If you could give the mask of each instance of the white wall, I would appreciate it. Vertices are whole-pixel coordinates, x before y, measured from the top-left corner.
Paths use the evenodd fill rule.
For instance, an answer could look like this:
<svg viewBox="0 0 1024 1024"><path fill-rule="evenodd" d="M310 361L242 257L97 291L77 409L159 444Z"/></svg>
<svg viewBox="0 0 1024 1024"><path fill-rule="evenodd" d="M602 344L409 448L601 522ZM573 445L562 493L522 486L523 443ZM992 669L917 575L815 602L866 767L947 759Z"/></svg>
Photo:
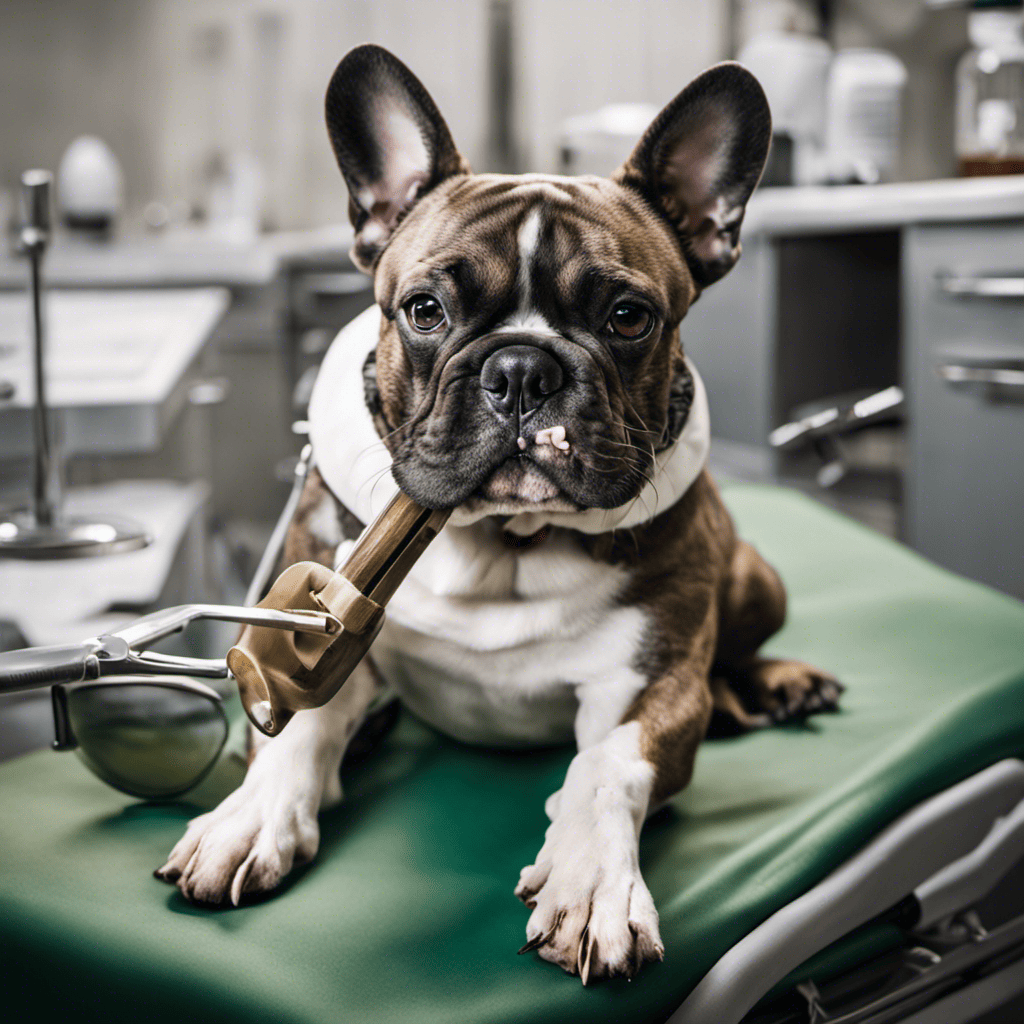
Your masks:
<svg viewBox="0 0 1024 1024"><path fill-rule="evenodd" d="M703 0L534 0L517 0L515 7L518 103L516 133L521 162L532 171L556 170L559 124L569 115L589 111L614 101L667 103L701 70L728 55L728 3Z"/></svg>
<svg viewBox="0 0 1024 1024"><path fill-rule="evenodd" d="M373 40L396 52L425 83L450 124L457 143L477 169L487 169L490 74L488 44L489 0L24 0L5 0L0 39L0 176L9 189L29 163L53 167L74 136L90 131L107 140L125 167L129 207L137 213L148 200L202 202L211 163L217 155L239 149L255 153L265 169L268 221L279 226L298 226L345 218L345 197L324 130L322 105L325 86L339 58L356 43ZM514 130L520 165L536 171L555 168L558 126L564 117L616 100L668 101L696 72L726 53L726 0L510 0L516 50Z"/></svg>
<svg viewBox="0 0 1024 1024"><path fill-rule="evenodd" d="M319 0L209 0L200 4L155 0L150 49L161 62L160 76L164 83L156 187L169 197L187 193L201 175L204 162L218 149L239 148L257 153L266 170L270 219L278 225L292 226L345 218L346 208L341 179L328 144L323 115L323 96L330 76L341 56L355 44L371 41L387 46L414 69L446 114L455 135L471 157L479 157L484 135L486 10L484 0L352 0L342 3ZM203 57L203 40L212 33L228 40L220 61Z"/></svg>
<svg viewBox="0 0 1024 1024"><path fill-rule="evenodd" d="M137 3L114 0L91 0L87 3L69 3L64 0L4 0L0 9L0 188L16 186L21 171L35 165L55 169L61 153L78 134L93 133L107 139L132 174L128 186L133 201L148 195L153 170L152 119L154 96L143 50L135 41L144 36L149 12L147 0Z"/></svg>
<svg viewBox="0 0 1024 1024"><path fill-rule="evenodd" d="M726 56L745 29L785 9L812 22L810 0L3 0L0 39L0 187L11 188L27 165L53 166L77 134L96 133L108 141L125 167L129 206L136 214L149 199L201 201L207 171L215 155L238 148L256 153L266 170L269 222L280 227L302 226L345 218L345 195L324 130L322 106L325 85L338 59L357 42L376 41L395 51L427 85L448 120L457 142L476 169L488 169L490 70L488 30L491 2L511 4L515 61L512 130L520 169L555 170L559 127L564 118L618 100L665 104L701 69ZM871 42L892 47L911 66L904 171L910 178L931 176L951 170L951 69L965 42L961 12L924 13L918 0L836 0L836 43Z"/></svg>

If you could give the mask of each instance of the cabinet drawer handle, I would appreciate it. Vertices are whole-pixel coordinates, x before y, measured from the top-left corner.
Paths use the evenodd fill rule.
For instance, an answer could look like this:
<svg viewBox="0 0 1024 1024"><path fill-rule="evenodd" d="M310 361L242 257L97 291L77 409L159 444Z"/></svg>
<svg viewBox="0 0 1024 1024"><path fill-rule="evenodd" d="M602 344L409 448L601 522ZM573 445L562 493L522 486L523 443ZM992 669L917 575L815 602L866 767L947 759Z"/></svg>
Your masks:
<svg viewBox="0 0 1024 1024"><path fill-rule="evenodd" d="M977 385L1003 388L1024 389L1024 368L1019 364L1006 364L968 365L960 363L942 363L935 366L939 376L951 385Z"/></svg>
<svg viewBox="0 0 1024 1024"><path fill-rule="evenodd" d="M961 275L942 272L935 275L941 292L954 297L1009 298L1024 298L1024 274L982 275Z"/></svg>

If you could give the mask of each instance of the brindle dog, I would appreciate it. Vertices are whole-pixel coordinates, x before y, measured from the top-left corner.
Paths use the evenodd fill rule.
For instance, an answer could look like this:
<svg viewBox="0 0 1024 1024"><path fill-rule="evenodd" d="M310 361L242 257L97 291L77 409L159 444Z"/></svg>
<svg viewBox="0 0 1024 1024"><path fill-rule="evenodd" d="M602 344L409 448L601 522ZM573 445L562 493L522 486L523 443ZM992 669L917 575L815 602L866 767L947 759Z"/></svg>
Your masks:
<svg viewBox="0 0 1024 1024"><path fill-rule="evenodd" d="M160 873L194 900L215 902L273 888L294 863L316 853L318 809L341 797L336 772L349 737L388 680L416 714L463 740L511 745L573 737L579 747L562 787L545 804L551 823L536 861L523 870L516 893L532 909L525 946L583 978L628 973L663 955L656 910L638 869L638 833L647 814L687 784L715 707L742 730L835 708L841 687L830 675L797 661L761 657L758 648L784 624L786 597L777 573L739 538L706 469L706 408L699 378L680 347L679 326L689 306L736 262L744 207L761 174L770 136L769 110L757 81L737 64L718 65L696 79L658 116L623 167L610 178L471 174L430 97L405 66L380 48L365 45L342 60L326 94L328 131L349 190L357 264L373 275L380 316L365 363L356 364L348 331L327 356L310 410L317 463L288 541L287 557L337 562L363 518L356 460L338 457L347 429L368 418L388 450L396 483L422 505L456 511L395 596L371 658L324 709L298 714L279 737L259 747L245 784L216 810L194 821ZM339 381L349 372L363 374L366 409L338 409Z"/></svg>

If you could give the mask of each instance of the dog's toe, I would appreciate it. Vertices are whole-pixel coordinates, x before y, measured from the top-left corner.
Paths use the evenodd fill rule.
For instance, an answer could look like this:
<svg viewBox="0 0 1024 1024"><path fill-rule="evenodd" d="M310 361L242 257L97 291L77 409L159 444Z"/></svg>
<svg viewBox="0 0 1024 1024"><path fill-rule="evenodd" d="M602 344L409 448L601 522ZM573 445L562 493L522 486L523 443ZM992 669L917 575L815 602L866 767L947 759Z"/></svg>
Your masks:
<svg viewBox="0 0 1024 1024"><path fill-rule="evenodd" d="M226 801L215 810L192 821L185 835L172 851L166 864L156 871L157 877L177 886L183 896L191 902L207 905L239 904L244 895L268 892L275 888L296 863L312 859L318 846L319 834L315 816L290 807L262 801L258 797L247 801Z"/></svg>
<svg viewBox="0 0 1024 1024"><path fill-rule="evenodd" d="M544 885L550 872L550 865L539 855L537 862L522 869L519 881L514 891L515 896L521 900L528 906L532 908L534 904L534 898L537 893Z"/></svg>
<svg viewBox="0 0 1024 1024"><path fill-rule="evenodd" d="M584 985L599 978L618 976L633 977L645 963L662 959L663 951L658 924L658 915L649 892L634 864L624 863L608 849L593 849L590 853L567 860L555 855L553 868L549 857L543 877L535 873L537 864L524 869L517 893L533 910L526 929L527 941L520 952L536 951L540 957L581 978Z"/></svg>
<svg viewBox="0 0 1024 1024"><path fill-rule="evenodd" d="M170 884L177 884L182 875L195 853L212 813L190 820L185 834L173 848L165 864L154 872L155 877Z"/></svg>

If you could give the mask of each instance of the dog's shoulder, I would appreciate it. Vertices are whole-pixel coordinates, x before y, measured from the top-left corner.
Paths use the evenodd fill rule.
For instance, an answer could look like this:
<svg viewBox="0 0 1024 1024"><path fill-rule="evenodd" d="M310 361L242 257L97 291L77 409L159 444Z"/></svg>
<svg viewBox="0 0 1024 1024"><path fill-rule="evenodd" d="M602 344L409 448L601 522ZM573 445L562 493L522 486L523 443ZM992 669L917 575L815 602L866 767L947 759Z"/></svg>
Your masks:
<svg viewBox="0 0 1024 1024"><path fill-rule="evenodd" d="M728 570L737 542L735 528L710 473L705 469L680 500L650 521L632 529L591 537L581 536L581 542L593 557L625 568L629 579L617 598L622 605L640 607L651 622L639 659L646 675L657 676L678 655L698 624L693 617L705 615L706 595L716 593L728 576Z"/></svg>
<svg viewBox="0 0 1024 1024"><path fill-rule="evenodd" d="M283 554L283 565L290 565L300 561L316 561L333 569L336 549L343 541L356 539L364 528L364 523L339 501L324 481L319 471L314 467L309 474L287 534Z"/></svg>

